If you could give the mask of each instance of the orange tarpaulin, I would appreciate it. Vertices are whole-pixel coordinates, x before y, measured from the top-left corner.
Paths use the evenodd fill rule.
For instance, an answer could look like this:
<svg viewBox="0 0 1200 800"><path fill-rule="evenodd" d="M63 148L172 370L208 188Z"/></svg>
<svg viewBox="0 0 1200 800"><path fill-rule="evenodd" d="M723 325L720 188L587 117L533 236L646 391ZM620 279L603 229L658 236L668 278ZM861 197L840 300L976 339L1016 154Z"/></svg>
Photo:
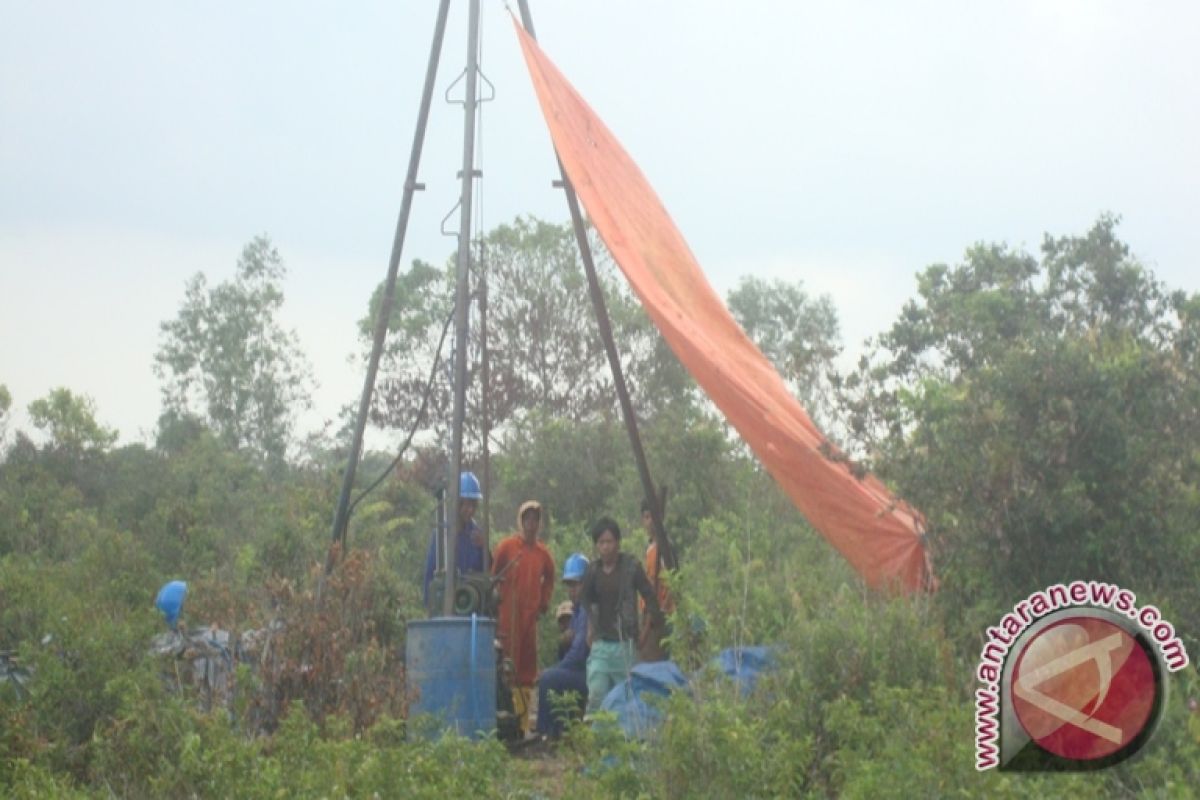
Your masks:
<svg viewBox="0 0 1200 800"><path fill-rule="evenodd" d="M678 358L729 421L811 524L836 547L872 587L894 587L910 591L926 587L931 579L921 537L919 512L894 498L884 484L871 474L857 479L789 391L775 369L741 329L706 280L692 253L644 176L613 135L514 18L524 56L561 162L591 221L650 316Z"/></svg>

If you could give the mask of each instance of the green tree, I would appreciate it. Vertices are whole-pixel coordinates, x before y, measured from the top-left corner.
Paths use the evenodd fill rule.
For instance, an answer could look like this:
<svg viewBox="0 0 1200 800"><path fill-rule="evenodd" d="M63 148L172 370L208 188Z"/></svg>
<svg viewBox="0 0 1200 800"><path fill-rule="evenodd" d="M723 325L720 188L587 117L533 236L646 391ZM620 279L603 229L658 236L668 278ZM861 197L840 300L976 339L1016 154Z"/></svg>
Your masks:
<svg viewBox="0 0 1200 800"><path fill-rule="evenodd" d="M291 441L295 413L310 406L311 375L295 334L282 328L277 317L284 300L281 284L286 271L279 253L266 237L258 236L245 246L239 259L234 279L210 288L202 272L190 279L178 316L161 324L162 339L155 357L155 371L162 382L163 401L167 413L176 417L201 416L227 446L247 449L270 461L281 462Z"/></svg>
<svg viewBox="0 0 1200 800"><path fill-rule="evenodd" d="M524 217L490 231L482 241L488 286L488 350L491 374L486 392L492 424L498 433L536 413L576 422L613 412L617 405L609 366L603 350L582 264L571 227ZM441 333L453 308L453 259L442 272L420 260L399 277L372 415L375 424L403 429L411 426L420 407ZM617 272L602 245L594 243L598 271L623 363L641 414L649 414L678 399L690 399L693 385ZM481 343L477 294L473 294L468 364L467 447L478 446L484 389L479 369ZM423 429L441 434L449 418L451 403L449 362L453 336L451 331L442 350L442 365L433 385ZM360 338L369 344L382 295L382 286L373 294L368 317L360 321Z"/></svg>
<svg viewBox="0 0 1200 800"><path fill-rule="evenodd" d="M51 446L69 455L78 456L86 453L103 452L116 441L118 434L116 430L106 428L98 423L95 417L95 405L93 400L87 396L77 395L65 388L56 388L46 396L32 402L28 408L31 420L35 427L49 434Z"/></svg>
<svg viewBox="0 0 1200 800"><path fill-rule="evenodd" d="M603 349L584 270L573 231L569 225L556 225L524 217L490 232L485 241L489 279L489 342L494 372L491 396L502 420L535 410L575 422L616 408L611 372ZM646 347L657 334L650 326L639 324L645 316L615 271L615 267L602 245L595 241L592 249L598 260L597 270L620 352L628 363L646 357Z"/></svg>
<svg viewBox="0 0 1200 800"><path fill-rule="evenodd" d="M728 295L727 304L738 323L776 368L809 413L823 427L833 419L832 395L829 376L835 370L834 360L840 353L838 317L829 296L814 298L805 291L801 283L776 279L770 281L746 275Z"/></svg>
<svg viewBox="0 0 1200 800"><path fill-rule="evenodd" d="M444 413L449 406L448 367L454 332L445 327L453 308L453 292L448 270L440 271L422 260L415 260L409 270L398 275L380 369L371 409L371 422L382 427L409 428L414 424L434 360L438 357L442 331L446 330L445 344L440 352L441 367L433 385L433 393L422 428L433 428L429 421ZM369 353L385 289L381 283L370 298L368 315L359 321L360 339Z"/></svg>
<svg viewBox="0 0 1200 800"><path fill-rule="evenodd" d="M582 527L590 520L608 512L619 487L623 465L630 461L627 441L618 421L610 419L575 423L535 412L505 437L493 467L499 485L493 495L494 510L500 531L508 531L513 525L517 508L525 499L536 498L547 507L553 526L575 523Z"/></svg>
<svg viewBox="0 0 1200 800"><path fill-rule="evenodd" d="M8 415L12 402L12 397L6 385L0 383L0 443L2 443L7 431Z"/></svg>
<svg viewBox="0 0 1200 800"><path fill-rule="evenodd" d="M1082 237L1045 238L1040 259L996 244L972 246L959 266L932 265L919 276L920 298L907 304L897 322L880 339L874 367L859 372L849 383L859 394L855 426L878 458L880 472L928 515L935 562L943 580L943 596L969 630L977 631L1005 604L1056 581L1083 577L1117 581L1193 616L1200 611L1194 575L1178 567L1200 560L1200 538L1193 523L1200 517L1200 298L1166 291L1115 236L1116 219L1104 216ZM979 617L960 611L977 607Z"/></svg>

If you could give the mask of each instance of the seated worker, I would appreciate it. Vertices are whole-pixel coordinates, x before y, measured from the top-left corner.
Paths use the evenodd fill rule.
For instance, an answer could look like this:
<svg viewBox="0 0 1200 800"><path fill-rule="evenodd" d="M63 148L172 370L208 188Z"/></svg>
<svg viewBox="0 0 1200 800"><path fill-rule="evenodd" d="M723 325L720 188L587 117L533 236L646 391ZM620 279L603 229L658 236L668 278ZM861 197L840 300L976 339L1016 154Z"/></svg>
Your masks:
<svg viewBox="0 0 1200 800"><path fill-rule="evenodd" d="M559 639L556 659L561 660L574 642L574 632L570 626L574 615L574 605L572 601L568 600L560 603L556 610L556 620L559 630Z"/></svg>
<svg viewBox="0 0 1200 800"><path fill-rule="evenodd" d="M460 476L458 519L458 530L455 546L456 575L484 571L484 546L483 531L473 519L483 494L478 480L472 472L464 471ZM441 545L436 529L430 541L424 573L423 596L425 607L429 607L429 587L440 560L438 556ZM443 609L432 609L433 614L440 615Z"/></svg>
<svg viewBox="0 0 1200 800"><path fill-rule="evenodd" d="M581 589L580 602L587 609L591 650L587 661L588 713L594 713L612 688L625 680L636 660L636 646L639 633L638 595L642 596L653 624L661 628L664 623L655 592L639 559L620 551L621 530L613 519L605 517L593 525L590 533L599 557L588 566Z"/></svg>
<svg viewBox="0 0 1200 800"><path fill-rule="evenodd" d="M560 697L569 692L577 694L579 711L583 711L587 695L586 663L589 650L587 639L587 611L579 602L581 583L589 563L587 557L577 553L568 557L565 563L562 580L569 593L572 612L570 617L571 645L556 665L545 670L538 679L538 710L536 732L544 736L557 736L561 734L564 722L562 705L555 703L554 696Z"/></svg>

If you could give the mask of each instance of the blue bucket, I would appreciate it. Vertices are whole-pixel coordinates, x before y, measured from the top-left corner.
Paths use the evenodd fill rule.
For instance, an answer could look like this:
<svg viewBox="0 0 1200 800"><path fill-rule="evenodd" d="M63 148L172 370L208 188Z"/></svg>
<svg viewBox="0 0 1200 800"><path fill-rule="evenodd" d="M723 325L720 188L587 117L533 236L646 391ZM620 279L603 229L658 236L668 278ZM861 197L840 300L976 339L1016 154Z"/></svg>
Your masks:
<svg viewBox="0 0 1200 800"><path fill-rule="evenodd" d="M431 715L436 722L439 731L450 730L464 736L474 737L493 734L496 723L496 657L494 648L495 624L491 618L473 617L449 617L412 621L408 624L406 642L406 675L410 718L419 715Z"/></svg>

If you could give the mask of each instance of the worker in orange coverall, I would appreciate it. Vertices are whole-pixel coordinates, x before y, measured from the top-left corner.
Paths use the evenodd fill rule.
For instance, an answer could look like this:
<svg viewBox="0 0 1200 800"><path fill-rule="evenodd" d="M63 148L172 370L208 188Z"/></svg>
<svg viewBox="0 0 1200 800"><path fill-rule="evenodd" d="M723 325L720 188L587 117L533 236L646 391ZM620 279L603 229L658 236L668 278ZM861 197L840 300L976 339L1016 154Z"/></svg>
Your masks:
<svg viewBox="0 0 1200 800"><path fill-rule="evenodd" d="M500 597L497 624L498 635L505 655L513 661L515 676L513 692L514 706L524 716L521 725L522 731L529 731L529 713L538 671L537 618L548 611L554 584L556 568L551 552L537 539L544 523L544 515L541 505L533 500L521 505L517 515L518 532L502 540L495 548L492 564L493 575L501 578L498 585Z"/></svg>
<svg viewBox="0 0 1200 800"><path fill-rule="evenodd" d="M645 554L645 570L651 583L657 587L657 597L660 609L664 615L674 612L674 599L668 589L666 580L660 579L660 566L658 558L658 544L653 523L650 501L644 499L641 506L641 516L643 528L647 533L650 542ZM669 655L661 641L669 632L666 627L654 625L649 615L646 615L646 602L639 598L640 609L644 615L644 623L639 642L639 656L642 661L657 661L669 659Z"/></svg>

